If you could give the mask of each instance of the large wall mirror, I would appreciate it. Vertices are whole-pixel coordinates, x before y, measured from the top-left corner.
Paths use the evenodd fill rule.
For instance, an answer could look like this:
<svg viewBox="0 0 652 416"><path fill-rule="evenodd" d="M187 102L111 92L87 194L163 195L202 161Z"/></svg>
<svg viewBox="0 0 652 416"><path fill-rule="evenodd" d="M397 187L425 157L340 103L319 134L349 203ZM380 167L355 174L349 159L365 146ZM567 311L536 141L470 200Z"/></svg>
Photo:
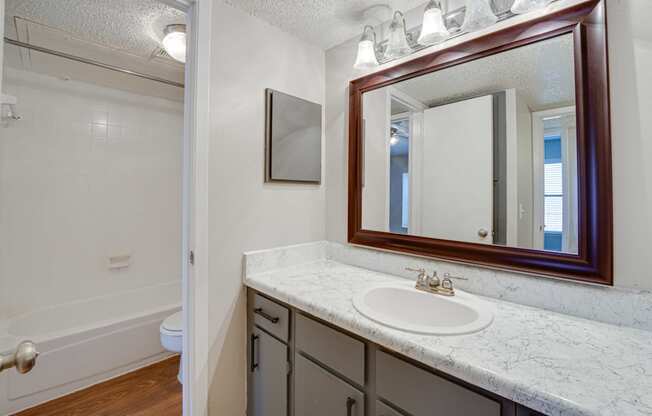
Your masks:
<svg viewBox="0 0 652 416"><path fill-rule="evenodd" d="M517 26L396 67L351 83L351 165L349 236L350 242L366 245L600 283L611 284L611 182L606 51L602 1L593 1L522 26Z"/></svg>

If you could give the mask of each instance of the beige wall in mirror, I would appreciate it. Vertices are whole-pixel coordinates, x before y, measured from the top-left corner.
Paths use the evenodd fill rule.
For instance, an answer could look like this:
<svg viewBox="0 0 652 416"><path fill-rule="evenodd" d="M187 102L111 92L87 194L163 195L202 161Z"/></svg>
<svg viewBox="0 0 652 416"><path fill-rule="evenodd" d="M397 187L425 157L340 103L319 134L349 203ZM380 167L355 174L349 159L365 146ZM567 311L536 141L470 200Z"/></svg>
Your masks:
<svg viewBox="0 0 652 416"><path fill-rule="evenodd" d="M364 229L483 244L492 244L569 253L578 253L578 192L573 35L567 34L410 79L363 94L364 160L362 225Z"/></svg>

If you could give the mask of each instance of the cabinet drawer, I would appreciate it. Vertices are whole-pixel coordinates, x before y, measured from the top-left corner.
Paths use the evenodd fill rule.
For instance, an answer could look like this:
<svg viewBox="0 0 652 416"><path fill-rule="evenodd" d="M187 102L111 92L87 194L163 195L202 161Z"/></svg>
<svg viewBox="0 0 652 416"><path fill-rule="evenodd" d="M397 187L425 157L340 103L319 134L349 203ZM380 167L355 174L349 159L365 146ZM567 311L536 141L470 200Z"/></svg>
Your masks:
<svg viewBox="0 0 652 416"><path fill-rule="evenodd" d="M376 416L405 416L400 413L394 410L380 401L376 401Z"/></svg>
<svg viewBox="0 0 652 416"><path fill-rule="evenodd" d="M311 356L316 360L359 385L364 385L364 376L365 348L364 343L297 313L296 318L296 348Z"/></svg>
<svg viewBox="0 0 652 416"><path fill-rule="evenodd" d="M501 416L501 404L495 401L417 367L386 353L379 351L376 357L376 382L377 392L379 396L415 416L448 415L481 416Z"/></svg>
<svg viewBox="0 0 652 416"><path fill-rule="evenodd" d="M258 327L262 328L282 340L286 342L288 341L289 326L289 312L287 308L255 293L253 301L252 310L254 318L254 322Z"/></svg>
<svg viewBox="0 0 652 416"><path fill-rule="evenodd" d="M333 375L299 354L295 354L295 387L294 392L295 416L365 416L364 401L364 394L344 381Z"/></svg>

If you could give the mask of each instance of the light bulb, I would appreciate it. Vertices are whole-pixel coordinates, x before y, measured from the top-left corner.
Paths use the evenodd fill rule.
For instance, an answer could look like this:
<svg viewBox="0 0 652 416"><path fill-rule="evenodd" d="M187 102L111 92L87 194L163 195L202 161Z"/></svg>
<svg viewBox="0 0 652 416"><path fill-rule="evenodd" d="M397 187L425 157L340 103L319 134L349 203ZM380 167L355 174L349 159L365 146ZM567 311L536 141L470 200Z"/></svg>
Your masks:
<svg viewBox="0 0 652 416"><path fill-rule="evenodd" d="M363 34L358 44L358 50L356 60L354 64L354 68L359 69L369 69L379 65L376 55L375 47L376 45L375 39L376 37L375 32L371 26L366 26L363 31Z"/></svg>
<svg viewBox="0 0 652 416"><path fill-rule="evenodd" d="M483 29L496 23L498 19L492 10L487 0L466 0L466 9L464 22L462 27L462 31L471 32Z"/></svg>
<svg viewBox="0 0 652 416"><path fill-rule="evenodd" d="M181 24L175 24L173 25L168 25L164 31L165 35L162 41L163 48L172 58L180 62L185 63L186 61L186 34L185 25Z"/></svg>
<svg viewBox="0 0 652 416"><path fill-rule="evenodd" d="M387 50L385 52L385 58L390 59L398 58L409 54L412 50L408 43L407 39L404 16L401 12L396 11L389 29L389 34L387 46Z"/></svg>
<svg viewBox="0 0 652 416"><path fill-rule="evenodd" d="M424 12L422 26L420 35L417 42L422 45L432 45L446 40L450 35L450 34L444 23L443 14L440 3L435 0L430 0Z"/></svg>

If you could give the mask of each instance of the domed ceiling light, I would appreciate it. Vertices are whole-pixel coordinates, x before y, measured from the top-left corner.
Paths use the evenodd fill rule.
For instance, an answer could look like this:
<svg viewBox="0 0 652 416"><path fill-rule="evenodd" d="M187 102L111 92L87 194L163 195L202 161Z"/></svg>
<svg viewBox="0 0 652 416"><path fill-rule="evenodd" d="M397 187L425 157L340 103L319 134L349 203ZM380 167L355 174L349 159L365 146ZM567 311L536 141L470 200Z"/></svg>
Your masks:
<svg viewBox="0 0 652 416"><path fill-rule="evenodd" d="M164 37L162 41L162 45L166 52L175 60L182 63L186 62L186 24L172 24L165 27L164 32Z"/></svg>

